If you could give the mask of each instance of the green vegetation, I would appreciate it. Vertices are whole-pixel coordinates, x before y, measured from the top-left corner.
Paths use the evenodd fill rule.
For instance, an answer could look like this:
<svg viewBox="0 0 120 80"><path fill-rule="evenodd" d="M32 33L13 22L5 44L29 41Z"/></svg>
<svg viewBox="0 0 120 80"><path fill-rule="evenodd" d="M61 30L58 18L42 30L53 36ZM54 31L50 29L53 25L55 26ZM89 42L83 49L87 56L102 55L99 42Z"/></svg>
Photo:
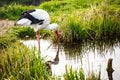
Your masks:
<svg viewBox="0 0 120 80"><path fill-rule="evenodd" d="M6 28L6 31L3 34L0 34L0 49L3 49L11 45L13 43L16 42L16 40L18 40L18 38L23 38L23 37L25 38L26 35L28 35L29 36L30 35L30 37L32 37L33 33L32 33L32 29L29 28L24 28L24 29L17 27ZM30 34L32 34L31 36ZM28 32L29 31L29 32ZM34 31L33 31L34 32ZM31 33L30 32L31 32ZM28 33L29 33L29 34Z"/></svg>
<svg viewBox="0 0 120 80"><path fill-rule="evenodd" d="M120 16L117 16L120 14L119 11L114 10L116 11L114 13L113 9L112 12L108 10L111 8L105 8L105 11L104 9L101 4L100 6L94 7L87 9L86 9L79 11L78 10L73 12L72 14L66 16L68 16L68 17L64 19L62 24L61 27L60 27L63 32L62 39L67 42L71 42L83 40L89 39L94 40L99 40L111 38L119 38L120 34L120 23L118 17L120 17ZM120 9L118 9L119 10L120 10Z"/></svg>
<svg viewBox="0 0 120 80"><path fill-rule="evenodd" d="M120 37L120 19L119 21L120 15L120 9L119 7L120 1L105 1L99 0L97 1L93 0L89 1L87 0L77 1L79 0L75 1L65 0L67 1L62 1L50 2L46 2L40 5L39 7L46 10L50 13L52 22L57 22L59 25L59 29L61 32L61 41L66 42L73 42L85 40L101 40L110 38L115 39ZM53 39L54 41L54 38Z"/></svg>
<svg viewBox="0 0 120 80"><path fill-rule="evenodd" d="M67 0L65 1L53 1L45 2L39 6L38 7L30 6L14 5L10 5L1 7L0 10L0 18L3 19L17 20L22 12L26 11L27 10L36 8L40 8L44 9L50 13L51 19L51 23L54 22L58 23L59 25L59 30L60 30L62 34L61 37L61 41L66 42L70 42L86 40L99 40L111 38L120 38L120 5L119 7L120 1L104 1L99 0L97 1L93 0L89 1L87 0L79 1L75 1ZM51 38L54 40L54 37ZM78 4L79 3L81 4Z"/></svg>
<svg viewBox="0 0 120 80"><path fill-rule="evenodd" d="M100 71L98 75L96 74L97 73L89 72L88 76L85 76L84 71L81 67L79 70L74 70L73 71L72 66L69 70L66 65L66 71L64 75L64 79L67 80L101 80L100 77Z"/></svg>
<svg viewBox="0 0 120 80"><path fill-rule="evenodd" d="M8 5L12 4L16 4L29 5L33 5L37 6L38 5L44 1L48 1L46 0L0 0L0 6Z"/></svg>
<svg viewBox="0 0 120 80"><path fill-rule="evenodd" d="M101 74L97 75L97 73L89 73L89 74L86 80L101 80L100 75Z"/></svg>
<svg viewBox="0 0 120 80"><path fill-rule="evenodd" d="M20 17L21 13L27 10L38 8L41 8L47 10L51 17L51 23L55 22L59 24L60 38L62 42L67 43L79 41L90 40L94 41L94 40L98 41L106 39L120 39L120 1L118 0L108 0L110 1L104 0L66 0L60 1L57 0L53 1L45 2L38 6L27 6L18 4L14 4L4 5L0 8L0 19L3 19L16 20ZM35 50L29 50L21 44L15 40L21 39L19 38L25 39L25 36L29 36L31 38L35 38L35 33L33 29L26 27L25 28L21 27L12 27L7 30L6 31L4 35L0 35L0 49L2 49L0 54L0 77L2 80L7 79L15 79L22 80L20 79L29 80L37 79L44 80L48 80L51 78L50 74L47 70L47 66L46 66L44 61L40 57L36 57L35 54ZM64 76L65 80L71 80L78 79L84 80L85 78L84 73L81 68L79 72L74 72L71 68L69 73L67 70ZM55 42L56 38L55 36L51 31L41 30L41 31L41 36L50 36ZM94 74L90 73L91 75L92 76L87 79L90 80L99 80L99 76L97 76Z"/></svg>
<svg viewBox="0 0 120 80"><path fill-rule="evenodd" d="M66 65L66 73L64 75L64 79L67 80L85 80L85 76L82 68L78 71L78 70L73 71L72 67L68 70Z"/></svg>
<svg viewBox="0 0 120 80"><path fill-rule="evenodd" d="M7 28L5 32L4 31L4 35L2 34L0 34L0 49L6 48L7 46L11 45L11 43L15 42L19 39L25 39L23 40L28 39L36 39L36 33L35 33L33 28L28 27L24 27L17 26L13 27ZM44 30L39 31L41 32L42 39L43 38L45 38L51 35L53 35L53 32Z"/></svg>
<svg viewBox="0 0 120 80"><path fill-rule="evenodd" d="M49 80L51 79L50 75L51 77L51 73L52 72L48 71L48 66L47 68L46 64L43 59L42 60L40 56L37 57L35 54L37 53L36 50L36 49L29 50L28 48L24 47L24 45L18 42L17 42L13 44L8 47L5 51L3 49L3 51L0 55L1 56L0 61L0 80L10 79L11 80L39 80L37 79L42 80Z"/></svg>
<svg viewBox="0 0 120 80"><path fill-rule="evenodd" d="M12 28L5 28L7 29L3 32L5 33L0 34L0 51L5 48L7 47L13 43L17 40L17 36L13 33L15 32L11 32L13 31Z"/></svg>
<svg viewBox="0 0 120 80"><path fill-rule="evenodd" d="M12 20L16 20L20 17L21 13L27 10L33 9L33 6L28 6L30 7L21 5L12 4L10 5L6 5L0 8L0 19L7 19Z"/></svg>
<svg viewBox="0 0 120 80"><path fill-rule="evenodd" d="M21 27L17 26L19 27L15 27L11 28L13 29L12 33L16 35L18 38L25 39L27 37L32 38L36 37L36 33L35 33L33 28L25 27Z"/></svg>

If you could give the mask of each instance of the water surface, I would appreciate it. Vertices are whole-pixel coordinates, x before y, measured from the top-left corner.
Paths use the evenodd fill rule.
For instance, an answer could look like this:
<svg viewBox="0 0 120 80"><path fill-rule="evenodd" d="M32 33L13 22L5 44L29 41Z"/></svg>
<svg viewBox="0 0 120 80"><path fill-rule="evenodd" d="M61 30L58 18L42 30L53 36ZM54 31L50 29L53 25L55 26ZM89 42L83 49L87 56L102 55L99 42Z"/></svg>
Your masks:
<svg viewBox="0 0 120 80"><path fill-rule="evenodd" d="M50 66L52 67L52 75L57 76L63 76L63 75L65 72L65 66L71 67L75 70L76 68L77 70L81 68L81 66L84 70L84 74L85 73L87 77L88 73L94 72L95 73L99 73L99 70L101 70L101 79L104 80L108 80L106 69L107 65L107 62L109 58L113 58L113 68L115 71L113 73L113 79L115 80L119 80L120 78L120 43L118 42L114 43L110 42L105 43L103 42L91 42L89 43L76 43L69 45L65 44L61 44L60 46L59 59L60 59L59 64ZM46 58L46 62L47 60L51 60L55 58L57 50L57 45L53 45L50 40L41 40L41 56ZM38 49L38 45L36 40L24 40L26 41L21 41L22 43L30 48L35 47Z"/></svg>

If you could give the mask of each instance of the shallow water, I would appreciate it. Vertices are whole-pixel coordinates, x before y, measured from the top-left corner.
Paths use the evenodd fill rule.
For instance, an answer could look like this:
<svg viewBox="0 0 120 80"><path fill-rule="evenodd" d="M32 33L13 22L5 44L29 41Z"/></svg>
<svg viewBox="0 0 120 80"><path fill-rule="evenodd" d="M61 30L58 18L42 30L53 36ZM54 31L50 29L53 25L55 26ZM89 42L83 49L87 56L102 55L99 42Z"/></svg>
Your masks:
<svg viewBox="0 0 120 80"><path fill-rule="evenodd" d="M92 43L78 44L67 45L63 44L63 45L61 44L59 55L59 60L60 60L58 64L56 65L52 65L52 75L58 76L62 76L65 72L65 66L67 65L68 67L72 66L73 69L77 69L77 70L81 68L81 66L84 70L84 72L86 75L87 76L89 72L91 72L98 73L100 69L101 71L101 79L104 80L108 80L106 69L107 65L107 62L109 58L113 58L113 68L115 71L113 73L113 79L116 80L120 80L120 43L108 44L110 43L105 44L100 42L101 43L94 43L90 42ZM48 60L53 60L56 55L57 49L57 45L53 45L50 40L41 40L41 56L45 58L46 58L46 62ZM38 45L36 40L24 40L26 41L21 41L22 43L30 48L35 47L37 48Z"/></svg>

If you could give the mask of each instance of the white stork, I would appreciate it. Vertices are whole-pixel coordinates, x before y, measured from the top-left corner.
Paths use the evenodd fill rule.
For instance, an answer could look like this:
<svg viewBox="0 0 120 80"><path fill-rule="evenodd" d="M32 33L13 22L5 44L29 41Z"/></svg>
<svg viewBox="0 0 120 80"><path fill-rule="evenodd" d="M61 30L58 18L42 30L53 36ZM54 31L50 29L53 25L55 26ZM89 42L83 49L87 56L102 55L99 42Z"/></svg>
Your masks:
<svg viewBox="0 0 120 80"><path fill-rule="evenodd" d="M33 27L35 32L36 32L36 37L37 37L39 52L40 50L40 34L39 30L41 29L54 30L56 34L57 37L59 38L58 28L58 25L56 23L50 24L50 17L48 13L44 10L40 9L35 9L33 10L29 10L25 12L23 12L21 16L17 22L16 21L15 25L28 26L29 26L29 25ZM59 40L58 38L58 42L59 42ZM59 47L59 45L58 43L58 47Z"/></svg>

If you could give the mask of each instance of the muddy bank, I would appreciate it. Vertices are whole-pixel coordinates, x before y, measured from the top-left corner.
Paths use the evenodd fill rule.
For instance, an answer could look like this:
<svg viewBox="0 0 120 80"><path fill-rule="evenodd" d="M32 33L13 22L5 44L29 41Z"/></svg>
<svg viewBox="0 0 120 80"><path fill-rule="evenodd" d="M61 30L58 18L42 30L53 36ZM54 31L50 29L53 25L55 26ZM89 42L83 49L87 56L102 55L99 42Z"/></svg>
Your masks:
<svg viewBox="0 0 120 80"><path fill-rule="evenodd" d="M6 20L0 20L0 34L3 34L7 29L8 28L14 25L14 21Z"/></svg>

